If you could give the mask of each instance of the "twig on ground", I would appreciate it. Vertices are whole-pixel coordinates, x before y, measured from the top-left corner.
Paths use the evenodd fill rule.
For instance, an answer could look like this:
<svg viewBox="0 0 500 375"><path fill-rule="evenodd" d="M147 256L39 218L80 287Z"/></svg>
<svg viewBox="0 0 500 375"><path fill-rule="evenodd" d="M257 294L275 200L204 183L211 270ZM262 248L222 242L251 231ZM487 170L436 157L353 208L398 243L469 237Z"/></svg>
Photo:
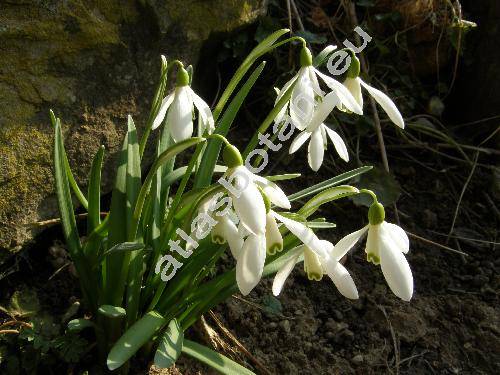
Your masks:
<svg viewBox="0 0 500 375"><path fill-rule="evenodd" d="M304 25L301 18L300 14L294 0L289 0L293 11L297 20L297 22L301 31L305 31Z"/></svg>
<svg viewBox="0 0 500 375"><path fill-rule="evenodd" d="M41 221L25 224L27 226L38 226L36 227L49 226L54 225L60 223L60 218L52 218L54 219L50 219L42 221ZM76 219L83 219L87 218L88 214L89 213L83 213L75 215ZM100 215L104 217L109 213L107 212L101 212Z"/></svg>
<svg viewBox="0 0 500 375"><path fill-rule="evenodd" d="M423 242L430 244L448 251L452 252L465 256L470 256L466 253L452 248L435 242L410 232L406 231L407 234L412 237Z"/></svg>
<svg viewBox="0 0 500 375"><path fill-rule="evenodd" d="M398 341L395 333L384 307L380 305L376 304L377 308L379 308L382 312L388 324L393 342L395 361L396 374L399 374L400 358L400 354Z"/></svg>
<svg viewBox="0 0 500 375"><path fill-rule="evenodd" d="M476 153L471 170L468 177L467 178L460 194L454 214L451 226L448 235L446 242L447 244L448 242L450 237L453 232L460 207L464 194L468 186L476 168L478 160L479 154L479 152L476 152Z"/></svg>
<svg viewBox="0 0 500 375"><path fill-rule="evenodd" d="M248 357L259 370L263 373L267 375L271 375L271 372L255 357L244 347L241 343L222 323L215 313L210 310L209 313L211 317L216 324L222 331L237 347L240 351Z"/></svg>
<svg viewBox="0 0 500 375"><path fill-rule="evenodd" d="M381 124L375 100L369 95L369 100L372 111L373 118L378 141L379 148L384 168L387 173L390 173L390 171L386 149L382 131ZM357 26L359 24L356 12L355 3L349 0L344 0L343 4L353 26ZM368 70L367 66L366 61L362 52L359 53L361 69L364 74L368 75ZM395 202L393 205L395 218L397 223L400 224L397 206ZM356 42L358 46L361 45L361 40L359 34L355 33L354 37Z"/></svg>

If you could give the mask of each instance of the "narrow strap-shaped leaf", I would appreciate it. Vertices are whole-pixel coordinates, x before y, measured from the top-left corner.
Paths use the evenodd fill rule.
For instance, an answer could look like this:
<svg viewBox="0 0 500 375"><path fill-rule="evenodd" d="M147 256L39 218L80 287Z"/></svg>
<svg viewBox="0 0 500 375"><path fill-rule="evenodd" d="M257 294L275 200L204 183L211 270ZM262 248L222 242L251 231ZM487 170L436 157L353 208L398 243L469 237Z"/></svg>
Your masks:
<svg viewBox="0 0 500 375"><path fill-rule="evenodd" d="M119 162L114 190L113 189L109 220L108 248L117 244L133 240L136 233L132 234L133 213L133 209L136 203L140 187L140 159L136 128L130 115L128 121L128 128L119 157ZM112 254L105 260L103 272L103 282L105 290L104 295L104 303L115 305L121 305L129 266L130 253L126 252Z"/></svg>
<svg viewBox="0 0 500 375"><path fill-rule="evenodd" d="M88 207L88 202L86 198L77 183L71 170L67 156L65 152L64 157L65 168L69 183L75 195L84 208L87 209Z"/></svg>
<svg viewBox="0 0 500 375"><path fill-rule="evenodd" d="M105 260L106 257L112 254L129 252L143 249L146 246L142 243L136 242L125 242L116 245L108 249L103 252L102 253L99 258L98 263Z"/></svg>
<svg viewBox="0 0 500 375"><path fill-rule="evenodd" d="M222 374L229 375L255 375L255 373L251 371L223 355L195 342L185 339L182 349L182 352L194 358L218 371Z"/></svg>
<svg viewBox="0 0 500 375"><path fill-rule="evenodd" d="M223 136L228 134L229 129L246 97L260 75L266 63L262 62L254 71L233 99L224 113L214 132ZM194 187L196 188L208 186L210 183L222 143L222 141L218 139L211 139L208 143L198 170L195 176Z"/></svg>
<svg viewBox="0 0 500 375"><path fill-rule="evenodd" d="M344 185L342 186L333 187L323 191L315 196L306 203L298 212L298 213L306 218L311 215L320 208L320 206L324 204L338 199L357 194L359 193L359 190L352 186Z"/></svg>
<svg viewBox="0 0 500 375"><path fill-rule="evenodd" d="M186 149L206 140L205 138L197 137L192 137L171 146L156 159L143 184L138 196L133 216L132 224L131 224L134 229L133 232L137 231L137 226L142 213L142 211L147 194L151 186L152 181L158 169L164 164L170 160L175 156Z"/></svg>
<svg viewBox="0 0 500 375"><path fill-rule="evenodd" d="M154 357L154 364L161 368L168 368L174 364L179 356L182 350L184 337L184 334L181 328L176 319L171 321L161 337L159 345Z"/></svg>
<svg viewBox="0 0 500 375"><path fill-rule="evenodd" d="M168 74L168 66L167 61L163 55L161 57L161 65L160 80L152 102L151 108L145 130L140 142L140 146L139 148L141 157L143 156L144 152L151 129L154 120L157 114L164 96L166 90L167 84Z"/></svg>
<svg viewBox="0 0 500 375"><path fill-rule="evenodd" d="M214 118L216 121L221 114L226 102L227 102L240 81L256 60L271 49L273 45L278 39L289 31L288 29L280 29L270 35L258 44L245 59L235 73L226 87L219 100L213 112Z"/></svg>
<svg viewBox="0 0 500 375"><path fill-rule="evenodd" d="M94 327L94 323L91 321L87 319L74 319L70 321L69 321L67 325L67 327L68 331L73 332L78 332L86 328L89 328Z"/></svg>
<svg viewBox="0 0 500 375"><path fill-rule="evenodd" d="M258 137L259 133L264 134L275 119L278 114L290 99L294 88L297 82L296 79L290 86L266 117L252 137L242 154L244 160L253 149L254 149L258 142ZM277 136L277 132L275 132L274 136Z"/></svg>
<svg viewBox="0 0 500 375"><path fill-rule="evenodd" d="M314 57L313 62L313 66L317 68L318 68L325 64L330 55L338 48L336 46L328 45L319 53Z"/></svg>
<svg viewBox="0 0 500 375"><path fill-rule="evenodd" d="M63 142L60 120L56 118L51 110L51 120L53 124L55 137L54 148L54 168L56 191L64 237L65 237L67 246L76 269L79 275L84 297L93 310L96 306L96 297L93 293L93 287L90 285L96 286L95 280L90 273L84 257L74 214L70 188L68 178L66 164L66 155Z"/></svg>
<svg viewBox="0 0 500 375"><path fill-rule="evenodd" d="M103 315L110 318L118 318L122 317L126 315L126 312L124 308L116 306L106 305L102 305L98 308L98 312Z"/></svg>
<svg viewBox="0 0 500 375"><path fill-rule="evenodd" d="M130 327L117 341L112 348L107 359L107 365L110 371L117 369L130 359L138 350L152 338L165 323L165 320L161 314L155 311L151 311L147 313Z"/></svg>
<svg viewBox="0 0 500 375"><path fill-rule="evenodd" d="M76 224L68 179L66 174L65 157L65 152L62 137L62 133L59 119L56 119L54 125L55 136L54 155L54 166L56 190L64 236L66 240L70 254L74 258L78 259L81 254L81 245Z"/></svg>
<svg viewBox="0 0 500 375"><path fill-rule="evenodd" d="M322 182L309 187L291 195L288 197L290 202L298 200L310 195L317 193L348 180L367 172L373 168L372 166L365 166L346 172Z"/></svg>
<svg viewBox="0 0 500 375"><path fill-rule="evenodd" d="M101 222L100 213L100 195L101 173L103 159L104 153L104 146L101 146L95 155L92 164L89 178L88 195L88 207L87 228L87 232L89 236L98 226Z"/></svg>

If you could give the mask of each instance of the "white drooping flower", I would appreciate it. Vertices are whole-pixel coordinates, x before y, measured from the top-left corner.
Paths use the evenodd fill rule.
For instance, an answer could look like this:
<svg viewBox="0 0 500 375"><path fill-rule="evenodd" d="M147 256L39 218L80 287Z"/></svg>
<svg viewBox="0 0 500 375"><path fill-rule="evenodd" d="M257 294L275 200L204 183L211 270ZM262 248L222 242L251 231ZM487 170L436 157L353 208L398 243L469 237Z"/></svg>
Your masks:
<svg viewBox="0 0 500 375"><path fill-rule="evenodd" d="M226 179L218 180L228 189L228 193L231 198L235 212L244 227L251 233L255 235L264 234L266 226L266 205L264 201L263 194L268 197L271 203L279 207L287 209L291 207L288 199L285 193L274 183L249 171L244 165L238 165L237 166L229 167L226 173Z"/></svg>
<svg viewBox="0 0 500 375"><path fill-rule="evenodd" d="M315 110L311 119L304 130L298 134L291 144L289 151L290 155L295 152L309 139L308 152L308 162L310 167L315 171L319 169L323 163L324 153L327 143L327 135L331 140L336 150L340 157L347 162L349 158L346 145L338 133L334 131L324 124L324 122L332 110L338 105L339 101L338 96L336 92L331 92L323 98Z"/></svg>
<svg viewBox="0 0 500 375"><path fill-rule="evenodd" d="M211 238L214 243L222 244L227 243L232 254L235 258L240 253L243 242L243 238L239 232L237 225L238 224L238 220L234 212L229 205L222 210L217 206L222 204L217 200L223 196L223 194L219 193L204 200L200 205L198 211L198 217L202 218L203 222L211 224L206 229L211 232ZM197 233L197 238L204 238L207 233ZM196 229L201 230L205 229L204 227ZM223 203L223 200L219 201ZM207 215L204 217L201 215Z"/></svg>
<svg viewBox="0 0 500 375"><path fill-rule="evenodd" d="M339 261L346 254L340 252L328 241L321 241L327 257L323 257L314 252L306 245L302 245L290 250L286 261L277 273L274 279L272 289L274 295L278 296L281 292L285 282L292 271L296 263L303 260L304 264L304 269L307 274L309 279L318 281L322 278L324 274L328 275L341 294L350 299L355 299L359 298L356 286L351 276L347 270Z"/></svg>
<svg viewBox="0 0 500 375"><path fill-rule="evenodd" d="M407 235L402 228L394 224L388 223L384 220L385 214L383 210L383 206L378 203L374 203L370 208L369 215L370 223L365 227L342 238L335 246L336 250L345 254L353 247L366 232L368 233L365 251L367 255L367 260L377 265L380 264L384 276L391 291L402 300L409 301L413 294L413 278L411 270L405 255L409 250L409 240Z"/></svg>
<svg viewBox="0 0 500 375"><path fill-rule="evenodd" d="M159 127L167 115L166 126L174 142L179 142L191 137L193 133L193 111L195 107L198 112L200 129L199 130L200 135L203 135L205 131L210 134L214 131L214 121L212 113L206 102L193 91L189 85L189 76L187 72L183 67L179 69L177 81L177 85L173 93L169 94L163 99L157 115L153 122L152 129Z"/></svg>
<svg viewBox="0 0 500 375"><path fill-rule="evenodd" d="M361 88L363 87L374 99L382 108L387 114L391 121L399 127L404 128L405 124L402 116L395 104L386 94L364 82L359 76L359 61L352 51L351 56L351 64L346 78L343 84L349 91L362 109L363 105L363 97Z"/></svg>
<svg viewBox="0 0 500 375"><path fill-rule="evenodd" d="M338 106L342 105L351 111L362 115L362 109L346 87L334 79L322 73L312 66L312 57L310 52L305 46L301 52L301 68L293 78L287 82L279 92L276 100L276 104L280 100L289 88L296 82L289 100L275 118L275 123L281 123L288 110L293 125L300 130L304 130L312 119L316 105L316 97L323 97L324 93L320 87L318 77L337 95L339 101Z"/></svg>
<svg viewBox="0 0 500 375"><path fill-rule="evenodd" d="M251 234L246 238L241 251L237 258L236 273L237 284L242 294L248 295L261 279L268 250L271 248L271 252L282 250L282 239L278 229L276 233L277 225L276 220L280 222L307 247L313 256L325 259L329 259L328 249L323 242L315 234L312 230L303 224L294 220L284 217L270 209L266 216L267 222L266 231L257 235Z"/></svg>

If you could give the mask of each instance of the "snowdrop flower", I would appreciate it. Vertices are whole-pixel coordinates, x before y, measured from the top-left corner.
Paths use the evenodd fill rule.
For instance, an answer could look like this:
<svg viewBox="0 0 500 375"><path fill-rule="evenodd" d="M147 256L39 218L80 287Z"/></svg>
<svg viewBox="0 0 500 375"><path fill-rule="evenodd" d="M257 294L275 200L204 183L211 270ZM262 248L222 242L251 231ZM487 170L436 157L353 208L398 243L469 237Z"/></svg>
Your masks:
<svg viewBox="0 0 500 375"><path fill-rule="evenodd" d="M385 221L385 212L383 206L375 200L368 211L369 224L363 228L344 237L334 246L339 253L347 253L367 231L368 233L366 248L367 260L377 265L380 264L384 276L390 288L394 294L403 300L408 301L411 299L413 292L413 276L409 265L404 254L408 253L409 249L409 240L404 230L398 226Z"/></svg>
<svg viewBox="0 0 500 375"><path fill-rule="evenodd" d="M346 254L340 252L328 241L321 240L321 242L327 255L326 257L319 256L304 244L289 251L290 256L277 273L274 279L272 289L274 295L278 296L281 292L285 282L292 271L296 263L303 259L304 263L304 269L308 276L309 280L321 280L324 274L328 275L341 294L348 298L353 299L359 298L357 289L351 276L347 270L339 261Z"/></svg>
<svg viewBox="0 0 500 375"><path fill-rule="evenodd" d="M339 99L339 105L341 104L354 113L362 114L362 108L354 98L346 87L334 79L322 73L312 66L312 54L306 46L301 51L300 58L301 68L293 78L287 82L279 92L276 100L276 104L280 100L287 90L296 82L290 99L278 114L275 119L275 123L281 123L288 109L293 125L300 130L304 130L313 117L314 111L316 105L315 98L325 96L319 85L318 77L334 92L336 93Z"/></svg>
<svg viewBox="0 0 500 375"><path fill-rule="evenodd" d="M345 143L337 133L324 124L324 122L330 113L338 104L339 100L336 92L331 92L323 98L321 102L316 109L305 130L298 134L291 144L289 151L290 155L295 152L309 139L308 152L308 163L312 170L317 171L322 165L327 142L327 135L331 140L337 152L342 159L347 162L349 157Z"/></svg>
<svg viewBox="0 0 500 375"><path fill-rule="evenodd" d="M250 234L245 241L240 254L238 253L236 269L236 278L239 289L243 295L247 295L258 283L262 277L267 251L271 243L271 251L282 251L282 239L277 226L276 219L280 222L306 246L310 254L311 259L329 259L328 249L323 242L315 234L312 230L303 224L294 220L285 217L269 209L268 208L266 232L255 235L256 234ZM317 274L314 260L306 264L310 264L310 275Z"/></svg>
<svg viewBox="0 0 500 375"><path fill-rule="evenodd" d="M157 128L163 121L167 115L166 126L174 142L179 142L191 137L193 133L193 106L198 110L199 122L200 127L199 131L201 135L206 131L210 134L214 131L214 120L210 109L206 102L193 91L189 85L189 75L182 66L179 70L176 85L174 92L165 97L162 102L160 108L152 126L153 130Z"/></svg>
<svg viewBox="0 0 500 375"><path fill-rule="evenodd" d="M401 114L392 100L383 92L367 84L359 77L360 67L359 61L352 50L351 53L351 64L349 67L346 78L343 84L349 91L362 109L363 105L362 87L371 95L387 114L391 121L399 127L403 129L405 125Z"/></svg>
<svg viewBox="0 0 500 375"><path fill-rule="evenodd" d="M287 209L291 208L290 203L285 193L274 183L249 171L243 164L242 157L237 148L231 145L226 145L223 152L223 158L228 168L225 174L219 181L228 191L229 196L231 197L234 210L245 229L249 232L255 235L264 234L266 227L266 205L264 201L263 194L275 205Z"/></svg>
<svg viewBox="0 0 500 375"><path fill-rule="evenodd" d="M237 226L238 220L234 212L229 205L222 210L218 210L223 203L226 198L221 199L219 204L218 198L222 198L223 193L220 193L209 197L202 202L198 210L198 216L206 223L210 223L210 227L205 229L211 230L211 236L212 242L219 244L223 244L227 243L232 254L235 258L240 253L243 243L243 237L240 233ZM201 238L205 236L201 233L196 237Z"/></svg>

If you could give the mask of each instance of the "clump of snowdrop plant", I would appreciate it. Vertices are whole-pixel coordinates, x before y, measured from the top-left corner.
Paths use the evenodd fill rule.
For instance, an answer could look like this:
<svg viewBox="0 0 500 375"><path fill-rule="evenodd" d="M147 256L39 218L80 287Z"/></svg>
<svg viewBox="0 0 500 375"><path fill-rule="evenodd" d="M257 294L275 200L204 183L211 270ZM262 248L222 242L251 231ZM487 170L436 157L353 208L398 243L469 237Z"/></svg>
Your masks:
<svg viewBox="0 0 500 375"><path fill-rule="evenodd" d="M283 292L288 277L298 263L302 263L308 279L316 283L326 275L341 295L351 299L359 298L355 278L343 264L343 258L367 232L366 252L368 261L380 266L389 287L397 297L408 302L413 294L412 274L405 256L409 249L408 238L401 227L386 222L384 209L373 192L340 183L368 171L372 167L364 166L333 177L321 183L293 193L280 188L280 181L300 177L299 174L266 175L245 158L255 149L256 142L251 141L243 154L226 138L241 105L264 68L264 62L256 63L266 53L289 42L301 42L300 68L295 76L279 90L276 102L259 127L261 134L270 129L276 134L289 124L294 132L289 151L293 153L309 139L308 163L314 171L320 169L329 138L338 155L347 162L349 157L344 141L326 122L332 111L343 111L361 116L363 112L361 86L377 101L396 125L404 127L403 119L389 96L361 81L355 55L347 76L331 76L319 70L334 48L328 47L314 59L301 37L280 40L289 30L279 30L260 43L247 57L228 84L213 109L190 87L193 69L177 61L167 62L163 56L159 84L140 140L133 119L129 116L118 164L110 208L106 216L101 216L100 191L104 148L99 148L92 162L86 193L82 191L73 177L64 148L60 120L50 112L55 131L54 164L56 188L64 233L71 256L78 273L83 297L89 312L85 318L72 320L67 326L70 331L93 329L99 351L109 370L120 368L126 373L129 361L135 354L152 358L158 367L170 367L182 353L192 356L224 373L248 374L253 372L206 347L184 338L184 332L204 313L238 291L247 296L263 278L275 275L271 293L277 296ZM369 194L374 201L368 211L368 225L344 237L335 245L325 239L334 226L323 218L314 216L321 205L357 194ZM72 194L87 212L86 234L80 234L73 209ZM227 252L233 266L224 272L217 266ZM154 161L142 160L147 144L156 149ZM182 151L191 157L186 165L179 165L175 158ZM167 81L176 72L174 88L169 93ZM341 227L335 235L341 237Z"/></svg>

